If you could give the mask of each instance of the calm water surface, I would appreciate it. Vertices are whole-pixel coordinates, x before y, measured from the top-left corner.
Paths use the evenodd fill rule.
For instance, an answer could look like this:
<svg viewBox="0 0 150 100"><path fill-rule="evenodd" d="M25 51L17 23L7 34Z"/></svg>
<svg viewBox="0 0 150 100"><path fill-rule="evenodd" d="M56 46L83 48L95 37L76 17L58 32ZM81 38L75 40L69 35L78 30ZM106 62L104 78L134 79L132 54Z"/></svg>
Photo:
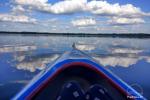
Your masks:
<svg viewBox="0 0 150 100"><path fill-rule="evenodd" d="M142 94L147 98L150 99L150 62L150 39L116 38L89 37L65 37L61 36L27 35L2 35L1 33L0 38L0 93L1 91L0 98L1 100L8 99L14 96L18 92L37 74L41 71L45 69L47 64L53 62L57 58L64 52L72 49L71 46L74 43L76 43L78 49L83 50L97 60L98 62L109 70L110 70Z"/></svg>

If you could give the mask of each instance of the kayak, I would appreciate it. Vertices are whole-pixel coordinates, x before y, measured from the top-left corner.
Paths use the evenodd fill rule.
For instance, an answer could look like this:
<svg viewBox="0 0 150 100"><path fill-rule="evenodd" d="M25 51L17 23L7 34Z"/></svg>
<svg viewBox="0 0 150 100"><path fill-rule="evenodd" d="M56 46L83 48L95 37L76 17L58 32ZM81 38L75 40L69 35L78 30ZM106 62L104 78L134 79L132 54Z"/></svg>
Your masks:
<svg viewBox="0 0 150 100"><path fill-rule="evenodd" d="M99 64L97 61L82 51L78 50L74 45L71 51L66 52L52 63L48 64L47 68L39 73L38 75L33 78L30 83L13 98L11 99L16 100L22 100L24 99L29 100L33 99L38 100L42 100L47 99L52 100L56 100L57 95L60 93L60 90L65 83L70 81L74 81L78 82L84 91L88 91L87 90L91 85L95 84L99 84L103 87L107 89L108 92L114 100L147 100L143 96L118 77L113 73Z"/></svg>

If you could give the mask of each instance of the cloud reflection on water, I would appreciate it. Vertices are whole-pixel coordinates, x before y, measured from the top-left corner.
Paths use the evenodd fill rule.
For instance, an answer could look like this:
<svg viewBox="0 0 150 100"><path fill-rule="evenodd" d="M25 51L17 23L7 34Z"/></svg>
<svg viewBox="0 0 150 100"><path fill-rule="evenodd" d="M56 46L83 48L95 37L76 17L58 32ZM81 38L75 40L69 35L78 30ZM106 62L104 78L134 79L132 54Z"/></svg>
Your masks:
<svg viewBox="0 0 150 100"><path fill-rule="evenodd" d="M76 46L77 49L85 51L90 51L96 49L96 47L92 44L79 43L77 43Z"/></svg>
<svg viewBox="0 0 150 100"><path fill-rule="evenodd" d="M143 54L141 53L145 52L145 50L138 47L134 47L132 44L133 47L127 47L123 45L129 43L126 41L114 41L108 45L107 43L102 44L102 40L97 40L93 43L89 41L80 41L76 42L76 48L77 48L88 53L92 53L95 55L91 56L96 59L98 62L104 66L110 66L114 67L117 66L128 67L132 65L137 63L139 61L144 59L146 62L150 63L150 56L148 55L144 56L139 54ZM37 70L43 70L46 66L46 64L51 62L55 60L59 55L58 54L54 54L50 56L38 56L38 58L35 57L31 54L38 49L36 45L18 45L14 46L10 45L5 45L2 47L0 47L0 53L7 53L12 52L13 54L13 61L15 61L17 62L15 66L17 69L22 70L27 70L31 72L35 72ZM102 54L101 55L101 51L99 51L100 53L97 54L98 50L101 50L103 49L108 53L104 54ZM47 45L44 45L44 48L50 48L49 43L45 42L43 42ZM31 57L30 58L26 58L27 55ZM56 42L59 40L55 39L54 41ZM55 49L59 49L58 47L55 47ZM105 48L105 45L109 47ZM92 51L93 52L88 52L88 51ZM55 50L54 51L50 51L53 52L57 50ZM33 52L29 52L29 51L33 51ZM27 52L27 53L26 55L25 52ZM50 49L53 50L53 48ZM20 52L22 53L17 53ZM33 60L28 60L31 59ZM11 64L11 61L10 62Z"/></svg>
<svg viewBox="0 0 150 100"><path fill-rule="evenodd" d="M92 57L96 59L98 62L104 66L110 66L114 67L117 66L126 67L126 68L131 66L132 65L136 64L137 62L141 60L145 60L146 62L150 63L150 56L144 56L140 55L144 50L136 48L131 48L119 47L115 46L107 49L105 50L108 51L108 54L104 55L98 54L93 55ZM53 54L49 56L38 56L32 57L32 54L30 55L31 57L29 58L33 60L26 60L26 55L22 54L20 55L14 55L14 60L18 62L16 65L16 68L20 70L26 70L31 72L35 72L37 70L42 70L46 68L46 64L47 64L54 61L54 60L60 56L59 54ZM96 49L95 45L89 44L80 43L76 44L76 46L78 49L86 52L87 51L91 51ZM30 46L25 46L25 50L22 49L18 51L23 51L27 50L26 47L30 48L28 47Z"/></svg>
<svg viewBox="0 0 150 100"><path fill-rule="evenodd" d="M13 52L18 52L16 51L20 52L18 51L23 51L36 50L38 48L36 46L32 45L31 46L23 45L18 46L12 45L5 45L1 47L0 48L0 53L4 53Z"/></svg>
<svg viewBox="0 0 150 100"><path fill-rule="evenodd" d="M144 50L135 48L120 48L116 47L118 48L109 48L109 55L102 56L98 56L94 57L98 62L104 66L110 66L114 67L117 66L126 67L130 67L130 66L135 64L139 61L141 60L145 60L150 63L150 56L146 55L148 56L145 56L139 55L144 52Z"/></svg>
<svg viewBox="0 0 150 100"><path fill-rule="evenodd" d="M143 56L135 58L133 57L120 57L108 56L106 57L94 57L98 62L104 66L110 66L114 67L118 66L125 67L130 67L130 66L135 64L139 61L141 60L145 60L146 62L150 63L150 56Z"/></svg>
<svg viewBox="0 0 150 100"><path fill-rule="evenodd" d="M111 52L114 53L131 53L138 54L143 52L145 50L138 49L126 48L115 48L111 49Z"/></svg>
<svg viewBox="0 0 150 100"><path fill-rule="evenodd" d="M43 57L36 59L32 58L34 59L31 61L27 61L21 60L26 57L21 56L16 58L18 59L15 59L19 62L16 64L16 68L20 70L26 70L31 72L35 72L37 70L42 70L46 68L46 64L53 62L53 61L59 57L59 55L58 54L54 54L48 57Z"/></svg>
<svg viewBox="0 0 150 100"><path fill-rule="evenodd" d="M0 87L3 86L5 85L0 83Z"/></svg>
<svg viewBox="0 0 150 100"><path fill-rule="evenodd" d="M135 49L129 48L130 49L126 48L112 48L114 49L110 52L111 53L104 56L100 55L96 55L92 56L94 58L101 64L104 66L110 66L114 67L117 66L126 67L130 67L132 65L136 64L138 61L143 60L144 60L150 63L150 56L139 56L139 54L143 52L143 50L137 49L133 48ZM19 56L15 57L15 60L19 62L18 64L17 62L16 68L20 70L27 70L31 72L35 72L37 70L41 70L45 69L46 65L47 64L54 61L56 59L61 55L58 54L54 54L50 56L43 56L39 57L41 56L37 57L39 58L33 57L33 60L29 61L27 61L25 60L25 56ZM85 51L88 49L84 49ZM80 47L79 49L81 49ZM123 55L124 54L126 55Z"/></svg>
<svg viewBox="0 0 150 100"><path fill-rule="evenodd" d="M10 81L10 83L21 84L25 84L29 83L29 80L13 80L15 81Z"/></svg>

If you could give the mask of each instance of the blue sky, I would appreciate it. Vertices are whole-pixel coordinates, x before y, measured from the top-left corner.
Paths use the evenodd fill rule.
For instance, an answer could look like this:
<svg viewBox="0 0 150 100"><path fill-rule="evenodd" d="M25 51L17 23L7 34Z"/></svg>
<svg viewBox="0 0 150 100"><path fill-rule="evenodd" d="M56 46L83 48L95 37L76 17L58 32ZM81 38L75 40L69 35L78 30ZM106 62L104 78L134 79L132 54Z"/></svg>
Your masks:
<svg viewBox="0 0 150 100"><path fill-rule="evenodd" d="M24 31L47 32L53 32L57 33L64 32L79 33L77 32L92 33L146 33L150 33L150 6L149 8L150 1L148 0L142 1L144 0L0 0L0 31Z"/></svg>

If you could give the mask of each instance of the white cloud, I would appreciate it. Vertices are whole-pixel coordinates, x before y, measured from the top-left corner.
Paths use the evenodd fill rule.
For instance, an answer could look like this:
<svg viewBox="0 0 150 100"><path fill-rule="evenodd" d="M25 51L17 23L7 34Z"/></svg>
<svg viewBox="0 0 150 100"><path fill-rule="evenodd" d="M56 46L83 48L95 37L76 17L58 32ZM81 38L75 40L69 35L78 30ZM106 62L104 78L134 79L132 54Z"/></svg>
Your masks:
<svg viewBox="0 0 150 100"><path fill-rule="evenodd" d="M25 12L25 9L20 5L16 5L18 6L14 6L12 9L12 12L15 13L21 13Z"/></svg>
<svg viewBox="0 0 150 100"><path fill-rule="evenodd" d="M64 13L62 14L67 13L72 13L80 11L82 11L82 10L86 5L86 0L68 0L64 1L61 1L57 3L55 3L55 4L51 6L51 12L57 14L61 14Z"/></svg>
<svg viewBox="0 0 150 100"><path fill-rule="evenodd" d="M37 10L44 12L46 12L54 14L66 14L80 12L86 12L90 13L94 15L104 16L110 18L109 23L110 24L124 25L135 24L144 23L144 19L142 17L146 16L150 16L150 13L147 13L143 12L140 8L136 7L135 6L131 4L127 4L121 5L118 3L113 4L106 2L108 1L103 1L93 0L88 2L87 0L65 0L59 1L53 4L49 3L48 4L48 0L14 0L16 4L21 5L25 5L30 7L27 8ZM78 26L94 24L96 24L95 21L91 20L81 20L81 22L77 21L72 21L73 25Z"/></svg>
<svg viewBox="0 0 150 100"><path fill-rule="evenodd" d="M148 15L149 17L149 14L147 14L141 11L141 9L132 5L133 4L119 5L118 3L114 4L111 4L106 1L92 1L87 4L87 9L89 10L94 14L105 16L114 16L127 17L131 17L135 18L136 17L140 17Z"/></svg>
<svg viewBox="0 0 150 100"><path fill-rule="evenodd" d="M121 5L117 3L113 4L111 4L106 1L98 1L94 0L89 2L86 0L66 0L57 2L53 4L48 3L48 0L15 0L15 3L22 5L28 5L33 6L37 9L39 10L48 12L56 14L73 13L81 11L84 11L99 15L104 16L114 16L127 17L131 17L136 18L134 17L150 16L150 13L148 13L142 12L140 8L133 6L135 5L129 4Z"/></svg>
<svg viewBox="0 0 150 100"><path fill-rule="evenodd" d="M120 5L118 3L114 4L111 4L106 1L98 1L94 0L94 1L87 2L87 0L68 0L60 1L52 5L48 3L48 0L15 0L15 3L22 5L28 5L36 7L40 10L45 11L50 11L48 12L57 14L64 13L73 13L77 11L89 11L93 13L94 14L105 15L110 16L110 15L114 16L118 16L135 17L139 17L148 15L149 16L150 14L142 12L140 8L133 6L132 4Z"/></svg>
<svg viewBox="0 0 150 100"><path fill-rule="evenodd" d="M82 10L82 7L83 9L86 3L86 0L79 0L81 1L77 0L70 0L60 1L52 5L53 4L48 3L47 4L48 0L15 0L15 3L21 5L26 5L31 6L28 8L33 9L34 9L46 12L57 14L72 13L77 12Z"/></svg>
<svg viewBox="0 0 150 100"><path fill-rule="evenodd" d="M16 15L4 14L0 14L0 21L4 21L17 22L28 23L32 23L36 22L36 19L28 17L29 16L21 15Z"/></svg>
<svg viewBox="0 0 150 100"><path fill-rule="evenodd" d="M145 23L145 21L141 18L122 18L115 17L111 18L109 21L108 19L108 23L115 25L126 25L139 24Z"/></svg>
<svg viewBox="0 0 150 100"><path fill-rule="evenodd" d="M48 2L48 0L14 0L15 3L23 5L39 5L44 4Z"/></svg>
<svg viewBox="0 0 150 100"><path fill-rule="evenodd" d="M31 10L32 9L36 10L34 9L41 11L50 11L51 9L51 4L46 3L49 1L47 0L14 0L15 4L26 6L30 6L27 8Z"/></svg>
<svg viewBox="0 0 150 100"><path fill-rule="evenodd" d="M95 25L96 23L96 22L94 19L90 18L84 18L86 19L81 19L73 20L71 23L75 26L84 26Z"/></svg>

